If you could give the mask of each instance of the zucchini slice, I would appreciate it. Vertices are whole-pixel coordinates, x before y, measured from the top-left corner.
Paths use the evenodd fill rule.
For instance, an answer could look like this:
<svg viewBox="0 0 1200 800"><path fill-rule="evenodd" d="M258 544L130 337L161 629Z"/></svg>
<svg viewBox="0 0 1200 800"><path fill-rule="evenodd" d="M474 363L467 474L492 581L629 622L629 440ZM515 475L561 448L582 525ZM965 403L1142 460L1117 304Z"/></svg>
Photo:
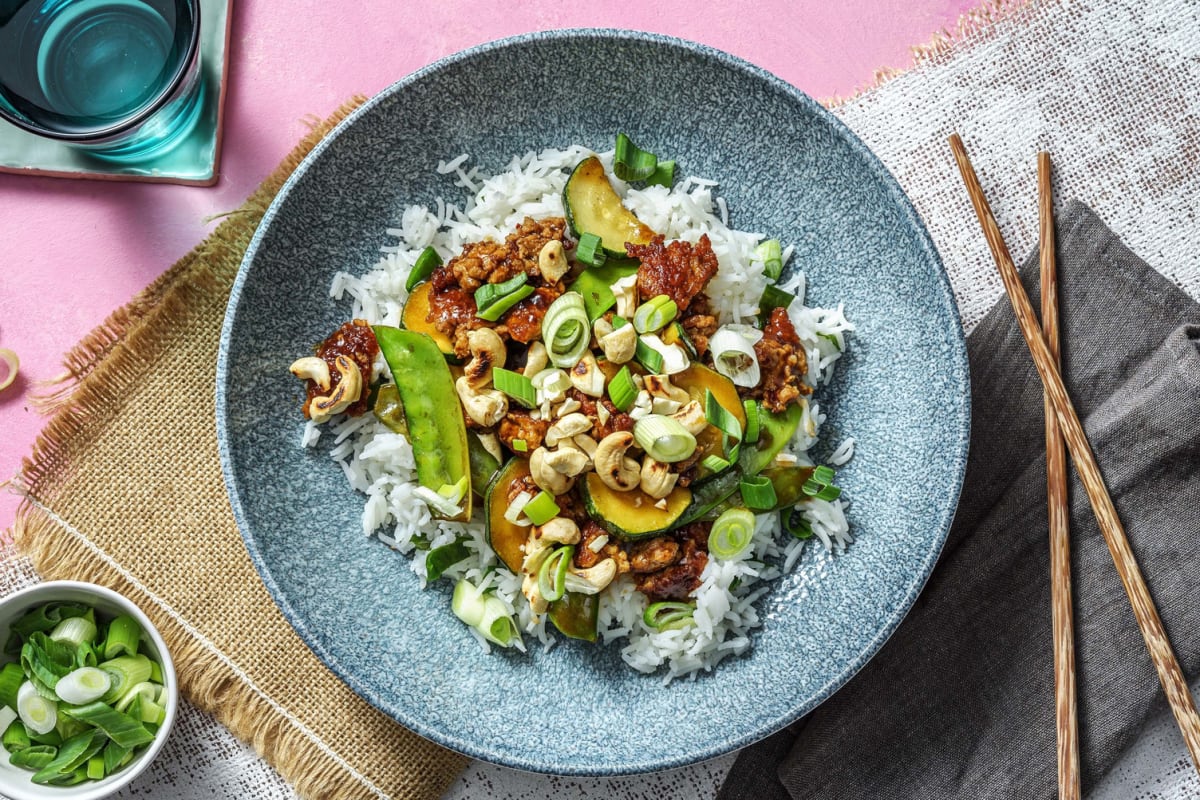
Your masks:
<svg viewBox="0 0 1200 800"><path fill-rule="evenodd" d="M688 488L676 487L667 497L666 510L657 508L654 500L639 489L626 492L617 492L606 486L596 473L590 472L580 484L582 495L588 515L614 536L627 541L649 538L677 527L678 522L692 504L692 493Z"/></svg>
<svg viewBox="0 0 1200 800"><path fill-rule="evenodd" d="M487 488L485 496L485 515L486 533L489 544L503 563L515 574L519 575L524 558L523 548L529 535L530 528L517 525L508 521L504 516L508 506L508 491L513 482L522 479L530 474L527 460L513 457L494 475Z"/></svg>
<svg viewBox="0 0 1200 800"><path fill-rule="evenodd" d="M401 327L408 330L425 334L432 338L437 345L439 350L451 360L456 360L453 345L448 336L436 328L428 319L430 308L430 302L429 298L433 283L425 282L415 287L406 301L401 314Z"/></svg>
<svg viewBox="0 0 1200 800"><path fill-rule="evenodd" d="M612 186L598 157L591 156L578 164L564 186L563 197L567 220L573 236L577 238L584 233L591 233L600 237L603 250L609 258L627 259L624 243L648 244L656 234L623 205L620 198Z"/></svg>

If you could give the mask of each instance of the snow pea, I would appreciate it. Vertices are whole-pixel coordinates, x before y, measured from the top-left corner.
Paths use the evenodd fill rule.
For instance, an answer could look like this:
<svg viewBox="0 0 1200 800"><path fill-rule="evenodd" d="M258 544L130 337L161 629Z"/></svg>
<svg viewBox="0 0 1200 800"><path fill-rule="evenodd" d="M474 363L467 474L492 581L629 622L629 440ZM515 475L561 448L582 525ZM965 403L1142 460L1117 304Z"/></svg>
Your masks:
<svg viewBox="0 0 1200 800"><path fill-rule="evenodd" d="M450 370L436 343L426 334L380 325L374 327L377 342L392 374L403 408L420 484L436 492L447 484L455 485L470 474L468 444L463 415ZM471 491L460 501L464 510L461 519L469 519L471 512Z"/></svg>

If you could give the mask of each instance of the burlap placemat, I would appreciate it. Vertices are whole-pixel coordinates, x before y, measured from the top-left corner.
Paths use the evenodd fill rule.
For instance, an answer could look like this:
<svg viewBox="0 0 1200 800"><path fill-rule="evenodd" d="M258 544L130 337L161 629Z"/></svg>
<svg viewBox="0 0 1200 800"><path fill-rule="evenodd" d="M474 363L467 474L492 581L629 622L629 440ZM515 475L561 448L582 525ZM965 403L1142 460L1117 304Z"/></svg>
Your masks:
<svg viewBox="0 0 1200 800"><path fill-rule="evenodd" d="M12 534L44 579L89 579L134 598L160 629L170 646L184 695L251 744L306 798L440 798L467 760L412 733L368 705L322 665L284 619L256 573L236 527L223 484L215 434L214 377L221 326L232 282L260 219L283 182L319 139L363 99L358 97L315 128L240 208L228 215L211 236L79 344L66 357L67 375L54 395L45 399L54 412L22 470L26 501L19 510Z"/></svg>

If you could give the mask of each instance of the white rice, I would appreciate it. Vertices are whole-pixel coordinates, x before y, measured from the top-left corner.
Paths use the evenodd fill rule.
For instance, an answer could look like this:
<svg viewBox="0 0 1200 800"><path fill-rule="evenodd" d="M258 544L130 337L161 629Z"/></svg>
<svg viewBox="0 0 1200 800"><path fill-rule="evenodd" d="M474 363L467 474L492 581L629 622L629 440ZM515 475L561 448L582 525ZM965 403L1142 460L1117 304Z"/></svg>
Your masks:
<svg viewBox="0 0 1200 800"><path fill-rule="evenodd" d="M329 291L335 301L350 300L350 316L376 324L397 325L407 295L403 282L422 249L432 245L447 261L467 244L487 238L501 241L525 217L563 216L562 190L571 168L591 152L574 145L562 150L549 149L513 158L505 170L488 177L463 154L438 164L437 173L451 177L467 196L461 205L438 198L434 207L408 206L387 233L397 241L383 248L378 265L366 275L336 274ZM795 567L806 542L781 534L777 514L760 515L752 549L738 561L709 560L695 594L694 624L682 630L655 631L641 621L647 602L625 575L604 592L599 624L604 643L624 639L621 656L633 669L650 674L664 668L663 681L713 669L724 657L743 654L749 647L749 633L762 623L754 604L766 590L764 583ZM413 453L407 440L368 415L338 419L328 425L325 435L334 437L330 455L341 466L350 484L366 498L362 516L362 531L408 556L463 538L472 555L444 573L452 582L464 577L493 591L513 614L527 636L548 651L556 642L544 619L535 622L520 589L521 580L500 563L487 543L481 519L465 524L436 520L418 495ZM764 234L730 229L725 201L714 194L715 182L691 176L668 188L635 189L613 178L626 206L657 233L694 243L707 233L720 266L707 291L722 323L752 321L767 280L753 255ZM810 385L826 385L853 329L842 308L805 307L806 276L797 270L782 287L798 296L789 313L807 353ZM841 551L851 542L843 500L806 502L801 511L816 537L828 551ZM799 464L813 464L808 451L816 443L824 416L816 399L805 401L800 431L785 451ZM837 467L852 458L855 440L846 438L826 460ZM303 428L302 445L314 448L323 434L311 421ZM425 558L412 557L408 565L425 586ZM599 155L611 176L612 152ZM487 642L471 629L483 650L491 650ZM783 251L785 261L793 253L790 244Z"/></svg>

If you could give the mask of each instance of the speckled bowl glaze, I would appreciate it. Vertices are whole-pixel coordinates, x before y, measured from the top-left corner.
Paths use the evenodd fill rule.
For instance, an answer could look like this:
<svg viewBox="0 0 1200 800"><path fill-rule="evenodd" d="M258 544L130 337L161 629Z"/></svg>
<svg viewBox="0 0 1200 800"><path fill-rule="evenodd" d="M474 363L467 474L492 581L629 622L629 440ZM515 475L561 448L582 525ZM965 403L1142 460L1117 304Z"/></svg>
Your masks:
<svg viewBox="0 0 1200 800"><path fill-rule="evenodd" d="M470 756L518 768L572 775L616 775L682 766L750 744L802 716L835 692L882 646L915 600L938 556L954 512L966 459L969 423L969 382L962 329L947 280L927 233L892 176L851 132L803 93L750 64L704 46L643 33L585 30L526 35L467 50L407 77L365 105L316 148L280 192L247 252L230 301L218 363L217 420L226 485L249 552L279 607L313 651L363 697L410 729ZM405 204L462 194L434 171L438 161L466 151L487 170L501 169L515 153L576 142L606 150L620 130L645 147L677 159L683 172L719 180L736 227L765 232L797 246L790 266L808 272L812 305L843 303L858 329L834 383L816 394L829 416L819 457L846 434L858 440L856 458L840 474L857 543L836 558L814 545L758 605L765 620L745 657L727 659L713 673L668 685L624 667L617 648L562 642L549 653L484 655L449 610L450 586L421 590L400 556L360 532L361 503L323 447L301 449L300 388L286 366L349 316L349 304L331 302L327 291L335 270L366 271L376 263L387 227Z"/></svg>

